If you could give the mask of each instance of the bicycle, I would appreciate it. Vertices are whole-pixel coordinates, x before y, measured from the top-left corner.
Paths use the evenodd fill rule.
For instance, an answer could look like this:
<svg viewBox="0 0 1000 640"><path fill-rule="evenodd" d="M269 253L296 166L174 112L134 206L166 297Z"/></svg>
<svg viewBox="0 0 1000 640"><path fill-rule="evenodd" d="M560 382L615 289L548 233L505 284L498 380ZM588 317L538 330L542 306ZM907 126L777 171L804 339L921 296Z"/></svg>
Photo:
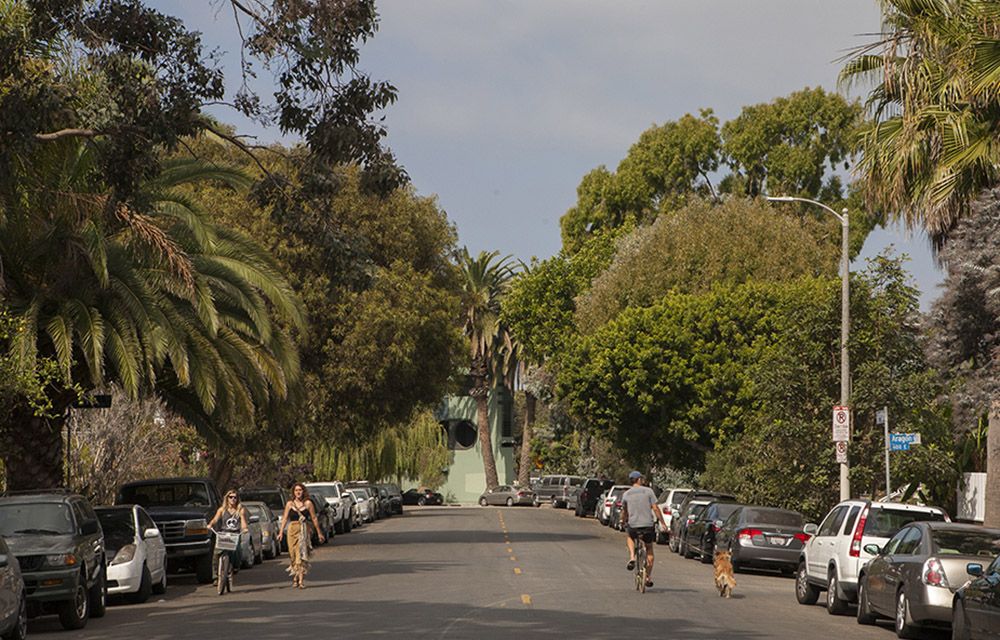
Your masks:
<svg viewBox="0 0 1000 640"><path fill-rule="evenodd" d="M647 581L647 563L646 544L641 535L636 537L635 544L635 549L636 559L634 573L635 571L635 581L636 589L641 593L645 593Z"/></svg>
<svg viewBox="0 0 1000 640"><path fill-rule="evenodd" d="M239 548L240 533L234 532L220 531L216 533L216 550L220 551L218 563L218 595L222 595L226 592L231 592L232 582L232 570L231 553Z"/></svg>

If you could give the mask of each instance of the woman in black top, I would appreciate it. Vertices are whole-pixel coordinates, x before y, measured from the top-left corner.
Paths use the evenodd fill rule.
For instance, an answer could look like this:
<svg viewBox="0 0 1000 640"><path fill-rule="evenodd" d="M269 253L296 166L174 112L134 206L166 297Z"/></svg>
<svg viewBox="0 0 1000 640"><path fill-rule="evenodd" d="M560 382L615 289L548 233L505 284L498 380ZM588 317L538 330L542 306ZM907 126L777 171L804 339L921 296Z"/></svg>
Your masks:
<svg viewBox="0 0 1000 640"><path fill-rule="evenodd" d="M292 488L293 498L286 503L283 516L281 529L278 534L278 541L282 540L286 527L288 531L288 545L290 561L288 572L293 578L292 587L304 588L304 577L309 568L309 559L311 555L311 533L309 528L310 522L315 526L320 542L324 541L324 536L319 526L314 506L310 499L306 487L301 483L296 483Z"/></svg>

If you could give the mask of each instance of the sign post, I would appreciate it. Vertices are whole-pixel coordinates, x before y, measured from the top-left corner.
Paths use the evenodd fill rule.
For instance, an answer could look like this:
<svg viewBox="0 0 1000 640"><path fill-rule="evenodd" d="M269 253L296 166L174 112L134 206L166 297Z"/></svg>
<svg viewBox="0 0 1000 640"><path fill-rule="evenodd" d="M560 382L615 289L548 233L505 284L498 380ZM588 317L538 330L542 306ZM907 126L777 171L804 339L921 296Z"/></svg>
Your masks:
<svg viewBox="0 0 1000 640"><path fill-rule="evenodd" d="M888 409L885 407L876 413L876 424L882 424L884 428L885 446L885 453L884 451L885 463L886 493L887 498L891 491L890 466L890 460L889 455L890 449L889 428Z"/></svg>
<svg viewBox="0 0 1000 640"><path fill-rule="evenodd" d="M849 407L845 406L835 406L833 410L832 431L832 438L835 445L836 461L842 468L848 464L848 445L850 437L851 426L850 411Z"/></svg>

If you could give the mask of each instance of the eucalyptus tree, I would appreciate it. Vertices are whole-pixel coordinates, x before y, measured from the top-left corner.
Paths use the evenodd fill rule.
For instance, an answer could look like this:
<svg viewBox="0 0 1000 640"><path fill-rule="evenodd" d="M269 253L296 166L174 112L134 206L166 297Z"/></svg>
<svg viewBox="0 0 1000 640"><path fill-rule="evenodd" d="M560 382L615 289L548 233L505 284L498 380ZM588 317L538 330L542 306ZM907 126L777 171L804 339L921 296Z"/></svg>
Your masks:
<svg viewBox="0 0 1000 640"><path fill-rule="evenodd" d="M499 252L480 252L474 259L464 247L458 256L463 296L463 328L469 349L469 372L472 379L472 387L468 392L476 399L479 442L483 458L487 487L494 488L499 484L495 458L493 451L488 412L488 396L491 389L503 382L503 355L513 353L513 340L510 332L501 319L501 301L514 274L514 262L510 256L500 256Z"/></svg>
<svg viewBox="0 0 1000 640"><path fill-rule="evenodd" d="M194 423L215 445L229 440L272 402L285 398L298 379L298 357L286 327L302 327L305 318L299 302L270 257L246 237L213 224L209 215L178 187L202 180L224 181L237 188L247 182L241 173L191 160L169 161L157 177L138 186L131 198L122 200L101 178L95 145L68 138L40 148L38 153L11 164L16 171L0 193L0 296L23 327L9 346L23 364L51 358L61 370L61 384L50 387L51 411L40 417L28 402L19 403L3 427L8 478L11 486L53 486L61 482L62 450L61 423L80 393L114 381L132 396L155 389L161 392L170 405Z"/></svg>
<svg viewBox="0 0 1000 640"><path fill-rule="evenodd" d="M950 234L969 213L977 199L993 200L997 193L983 190L997 186L1000 175L1000 6L985 0L882 0L884 28L880 39L858 50L840 73L844 82L867 81L873 85L868 100L875 119L863 132L861 171L868 198L913 226L923 227L939 246L948 242ZM1000 525L1000 394L994 392L981 409L989 413L986 524Z"/></svg>

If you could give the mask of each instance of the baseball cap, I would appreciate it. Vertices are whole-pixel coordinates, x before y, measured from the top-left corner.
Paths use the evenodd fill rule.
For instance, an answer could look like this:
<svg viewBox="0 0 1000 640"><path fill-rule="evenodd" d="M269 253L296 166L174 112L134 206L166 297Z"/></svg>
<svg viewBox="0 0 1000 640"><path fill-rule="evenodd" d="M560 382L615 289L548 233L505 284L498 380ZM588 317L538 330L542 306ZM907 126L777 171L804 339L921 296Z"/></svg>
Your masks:
<svg viewBox="0 0 1000 640"><path fill-rule="evenodd" d="M629 480L632 481L642 477L642 473L636 470L632 470L628 475Z"/></svg>

